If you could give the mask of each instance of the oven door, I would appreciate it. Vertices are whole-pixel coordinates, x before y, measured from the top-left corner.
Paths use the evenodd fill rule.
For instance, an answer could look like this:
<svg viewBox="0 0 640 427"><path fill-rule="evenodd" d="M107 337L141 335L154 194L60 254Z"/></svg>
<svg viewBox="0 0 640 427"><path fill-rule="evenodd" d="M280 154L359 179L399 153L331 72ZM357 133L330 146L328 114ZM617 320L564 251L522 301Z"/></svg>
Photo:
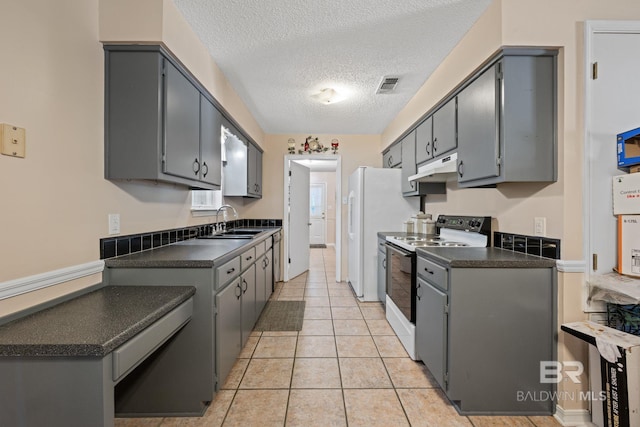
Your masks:
<svg viewBox="0 0 640 427"><path fill-rule="evenodd" d="M389 243L386 243L387 257L387 272L386 291L387 295L410 322L415 324L416 308L416 253L408 251Z"/></svg>

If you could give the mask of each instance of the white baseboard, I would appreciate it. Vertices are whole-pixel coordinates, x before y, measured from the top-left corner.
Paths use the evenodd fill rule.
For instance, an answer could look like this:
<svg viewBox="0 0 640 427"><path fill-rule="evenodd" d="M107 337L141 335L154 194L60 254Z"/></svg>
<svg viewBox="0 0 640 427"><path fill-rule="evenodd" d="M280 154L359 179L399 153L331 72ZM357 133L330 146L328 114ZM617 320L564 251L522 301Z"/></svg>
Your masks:
<svg viewBox="0 0 640 427"><path fill-rule="evenodd" d="M101 273L104 268L104 261L100 260L43 273L0 283L0 300L15 296L47 287L52 286L94 274Z"/></svg>
<svg viewBox="0 0 640 427"><path fill-rule="evenodd" d="M574 410L566 410L559 406L556 406L556 412L554 416L563 426L571 427L594 426L591 422L591 415L588 410L584 409Z"/></svg>

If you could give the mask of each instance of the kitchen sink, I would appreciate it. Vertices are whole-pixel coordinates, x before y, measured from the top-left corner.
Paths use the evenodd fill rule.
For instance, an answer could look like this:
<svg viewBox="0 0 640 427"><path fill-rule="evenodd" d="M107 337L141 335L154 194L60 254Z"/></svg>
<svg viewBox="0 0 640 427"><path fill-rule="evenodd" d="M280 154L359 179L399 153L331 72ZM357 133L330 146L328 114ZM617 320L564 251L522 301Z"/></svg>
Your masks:
<svg viewBox="0 0 640 427"><path fill-rule="evenodd" d="M264 230L250 229L233 229L231 230L225 231L208 235L198 236L198 238L203 239L252 239L258 234Z"/></svg>

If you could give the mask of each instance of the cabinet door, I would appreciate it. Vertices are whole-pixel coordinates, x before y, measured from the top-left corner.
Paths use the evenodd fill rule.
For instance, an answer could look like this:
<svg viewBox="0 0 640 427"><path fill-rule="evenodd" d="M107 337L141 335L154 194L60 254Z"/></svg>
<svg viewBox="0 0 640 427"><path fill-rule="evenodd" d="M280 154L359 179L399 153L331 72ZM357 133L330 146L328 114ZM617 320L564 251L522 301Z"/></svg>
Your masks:
<svg viewBox="0 0 640 427"><path fill-rule="evenodd" d="M262 196L262 158L263 154L256 146L255 151L254 159L255 179L255 196Z"/></svg>
<svg viewBox="0 0 640 427"><path fill-rule="evenodd" d="M223 385L236 360L239 355L242 348L241 337L241 298L242 292L241 283L241 279L238 278L216 295L215 300L217 310L215 326L216 369L219 388Z"/></svg>
<svg viewBox="0 0 640 427"><path fill-rule="evenodd" d="M386 297L386 252L378 250L377 252L378 256L378 268L377 285L378 297L381 302L385 305Z"/></svg>
<svg viewBox="0 0 640 427"><path fill-rule="evenodd" d="M275 266L273 260L273 253L274 249L272 248L266 252L265 257L265 261L266 265L265 270L265 302L268 301L273 291L274 274L274 270ZM279 245L278 248L279 251Z"/></svg>
<svg viewBox="0 0 640 427"><path fill-rule="evenodd" d="M256 167L258 152L257 148L253 144L249 143L248 146L248 155L247 166L248 164L247 173L247 194L253 195L257 194L257 172Z"/></svg>
<svg viewBox="0 0 640 427"><path fill-rule="evenodd" d="M415 130L414 130L404 138L401 143L402 151L402 162L401 187L403 194L410 194L416 191L416 183L412 181L408 181L408 177L416 174L417 170L416 165L416 147Z"/></svg>
<svg viewBox="0 0 640 427"><path fill-rule="evenodd" d="M180 71L169 62L164 60L164 143L163 172L174 175L195 180L199 179L201 164L199 159L200 153L200 92Z"/></svg>
<svg viewBox="0 0 640 427"><path fill-rule="evenodd" d="M433 158L432 129L432 116L430 116L416 128L416 164L420 164L432 158Z"/></svg>
<svg viewBox="0 0 640 427"><path fill-rule="evenodd" d="M393 168L401 164L402 160L402 152L401 143L397 143L389 148L387 152L383 154L383 166L386 168Z"/></svg>
<svg viewBox="0 0 640 427"><path fill-rule="evenodd" d="M201 95L200 102L200 180L216 186L221 186L221 135L222 115L207 98Z"/></svg>
<svg viewBox="0 0 640 427"><path fill-rule="evenodd" d="M443 390L447 390L445 382L447 351L447 295L438 290L422 279L418 277L417 284L416 325L416 352L418 356L428 368Z"/></svg>
<svg viewBox="0 0 640 427"><path fill-rule="evenodd" d="M258 258L256 262L256 300L255 304L256 308L256 317L258 317L262 311L266 303L267 298L266 293L266 257L263 255Z"/></svg>
<svg viewBox="0 0 640 427"><path fill-rule="evenodd" d="M496 177L500 175L500 168L498 162L500 152L499 147L498 120L497 101L499 97L499 86L497 79L496 68L499 63L487 70L461 92L458 97L458 182L464 182L491 177Z"/></svg>
<svg viewBox="0 0 640 427"><path fill-rule="evenodd" d="M453 98L433 114L433 157L436 157L456 148L457 144L456 135L456 98Z"/></svg>
<svg viewBox="0 0 640 427"><path fill-rule="evenodd" d="M242 302L241 315L242 319L241 323L242 347L246 344L248 338L255 324L256 318L256 268L255 263L241 275L242 297Z"/></svg>

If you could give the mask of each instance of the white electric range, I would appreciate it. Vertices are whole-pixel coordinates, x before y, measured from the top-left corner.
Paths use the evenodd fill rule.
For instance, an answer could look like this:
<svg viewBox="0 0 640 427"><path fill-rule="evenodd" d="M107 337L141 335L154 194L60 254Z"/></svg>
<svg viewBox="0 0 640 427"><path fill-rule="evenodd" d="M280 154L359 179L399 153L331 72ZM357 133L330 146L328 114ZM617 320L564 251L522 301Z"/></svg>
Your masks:
<svg viewBox="0 0 640 427"><path fill-rule="evenodd" d="M412 359L416 360L415 347L416 287L417 278L416 267L416 248L423 247L486 247L490 244L491 224L491 217L440 215L436 222L437 234L432 236L417 234L393 235L386 237L387 264L386 297L386 317Z"/></svg>

